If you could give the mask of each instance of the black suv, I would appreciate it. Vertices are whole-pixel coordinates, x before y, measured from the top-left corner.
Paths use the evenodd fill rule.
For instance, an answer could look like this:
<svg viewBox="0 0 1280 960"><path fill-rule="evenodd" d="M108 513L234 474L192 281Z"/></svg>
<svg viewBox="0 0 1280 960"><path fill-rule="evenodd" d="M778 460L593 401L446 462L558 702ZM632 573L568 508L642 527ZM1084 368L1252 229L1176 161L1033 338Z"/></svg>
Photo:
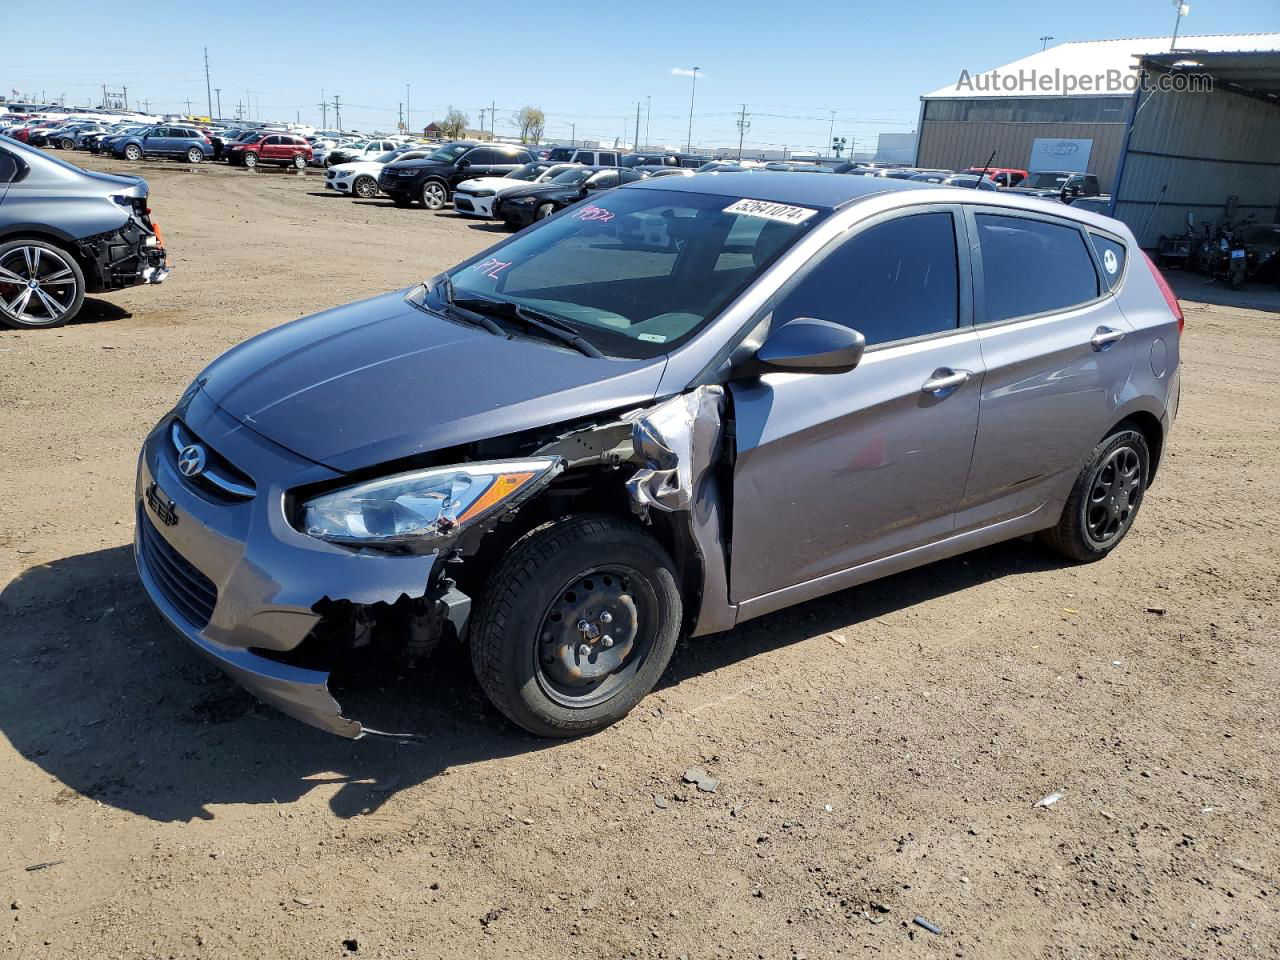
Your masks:
<svg viewBox="0 0 1280 960"><path fill-rule="evenodd" d="M439 210L451 199L454 188L462 181L487 176L503 176L534 159L527 150L516 146L496 143L480 144L468 141L458 141L445 144L424 158L390 163L384 167L378 181L379 189L398 206L407 206L418 200L429 210Z"/></svg>

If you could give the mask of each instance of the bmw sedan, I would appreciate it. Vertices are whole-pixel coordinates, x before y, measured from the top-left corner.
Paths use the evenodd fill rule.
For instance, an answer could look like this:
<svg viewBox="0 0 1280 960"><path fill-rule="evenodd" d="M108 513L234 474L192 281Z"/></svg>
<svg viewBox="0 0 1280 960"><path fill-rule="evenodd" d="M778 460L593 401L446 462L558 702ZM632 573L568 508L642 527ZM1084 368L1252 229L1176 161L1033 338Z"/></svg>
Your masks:
<svg viewBox="0 0 1280 960"><path fill-rule="evenodd" d="M466 645L480 686L497 708L523 729L551 738L588 734L624 717L660 679L677 644L825 594L1003 540L1033 534L1075 562L1102 561L1125 540L1157 474L1178 403L1181 309L1125 225L1057 203L887 179L761 172L747 176L700 175L631 183L541 222L421 283L271 329L224 354L202 371L144 442L136 480L136 557L142 583L161 612L187 642L264 700L305 722L349 738L377 732L344 714L327 687L331 670L377 653L417 660L439 643Z"/></svg>

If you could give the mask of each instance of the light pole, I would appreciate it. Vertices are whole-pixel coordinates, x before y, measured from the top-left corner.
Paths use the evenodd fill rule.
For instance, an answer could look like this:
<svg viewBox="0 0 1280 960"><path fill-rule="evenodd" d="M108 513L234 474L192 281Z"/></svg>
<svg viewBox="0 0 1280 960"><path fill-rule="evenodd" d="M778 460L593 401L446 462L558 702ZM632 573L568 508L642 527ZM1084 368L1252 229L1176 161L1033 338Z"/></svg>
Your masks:
<svg viewBox="0 0 1280 960"><path fill-rule="evenodd" d="M222 113L220 97L220 88L215 88L215 92L217 100L217 117L220 118L222 117Z"/></svg>
<svg viewBox="0 0 1280 960"><path fill-rule="evenodd" d="M404 128L403 133L407 135L411 127L410 112L410 84L406 82L405 111Z"/></svg>
<svg viewBox="0 0 1280 960"><path fill-rule="evenodd" d="M834 121L836 114L836 110L830 110L830 121L828 141L830 143L834 143Z"/></svg>
<svg viewBox="0 0 1280 960"><path fill-rule="evenodd" d="M1170 50L1173 51L1176 47L1181 18L1189 14L1190 5L1181 1L1183 0L1174 0L1173 4L1177 10L1177 14L1175 22L1175 28L1172 39Z"/></svg>
<svg viewBox="0 0 1280 960"><path fill-rule="evenodd" d="M692 70L692 78L690 108L688 128L686 144L686 152L692 152L692 131L693 115L696 92L696 83L699 67L695 66Z"/></svg>
<svg viewBox="0 0 1280 960"><path fill-rule="evenodd" d="M1039 38L1042 40L1042 53L1047 47L1047 43L1056 38L1052 36L1046 35Z"/></svg>
<svg viewBox="0 0 1280 960"><path fill-rule="evenodd" d="M651 96L646 96L646 110L645 133L645 148L648 149L650 145L650 127L651 105Z"/></svg>

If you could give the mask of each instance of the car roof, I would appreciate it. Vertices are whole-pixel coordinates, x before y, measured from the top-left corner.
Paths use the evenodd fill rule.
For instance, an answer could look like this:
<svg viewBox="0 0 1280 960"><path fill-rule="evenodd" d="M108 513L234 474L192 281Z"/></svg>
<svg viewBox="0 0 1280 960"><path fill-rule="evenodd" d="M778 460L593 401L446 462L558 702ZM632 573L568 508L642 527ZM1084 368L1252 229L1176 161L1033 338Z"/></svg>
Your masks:
<svg viewBox="0 0 1280 960"><path fill-rule="evenodd" d="M799 205L824 209L834 209L869 195L898 190L935 189L934 185L894 179L836 175L827 177L801 176L793 172L751 170L746 173L720 175L713 170L688 177L665 177L626 185L624 189L652 189L696 193L736 198L744 197L778 203Z"/></svg>

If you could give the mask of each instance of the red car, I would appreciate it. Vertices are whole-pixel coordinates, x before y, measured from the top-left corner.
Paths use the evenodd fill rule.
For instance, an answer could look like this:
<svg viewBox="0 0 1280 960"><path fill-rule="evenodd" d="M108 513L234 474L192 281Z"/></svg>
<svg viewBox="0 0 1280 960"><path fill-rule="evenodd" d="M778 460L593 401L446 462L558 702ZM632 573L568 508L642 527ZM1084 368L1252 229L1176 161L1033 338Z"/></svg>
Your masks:
<svg viewBox="0 0 1280 960"><path fill-rule="evenodd" d="M991 167L986 169L987 175L1002 188L1016 186L1029 175L1027 170L1016 168ZM964 173L977 175L983 173L984 168L980 166L972 166Z"/></svg>
<svg viewBox="0 0 1280 960"><path fill-rule="evenodd" d="M22 127L15 131L12 135L13 138L22 142L27 143L32 132L42 129L46 129L61 125L62 121L48 120L37 123L32 123Z"/></svg>
<svg viewBox="0 0 1280 960"><path fill-rule="evenodd" d="M312 157L312 147L307 141L300 137L285 133L265 132L251 140L232 143L226 148L226 156L229 163L243 165L249 168L256 167L259 163L293 167L304 170Z"/></svg>

